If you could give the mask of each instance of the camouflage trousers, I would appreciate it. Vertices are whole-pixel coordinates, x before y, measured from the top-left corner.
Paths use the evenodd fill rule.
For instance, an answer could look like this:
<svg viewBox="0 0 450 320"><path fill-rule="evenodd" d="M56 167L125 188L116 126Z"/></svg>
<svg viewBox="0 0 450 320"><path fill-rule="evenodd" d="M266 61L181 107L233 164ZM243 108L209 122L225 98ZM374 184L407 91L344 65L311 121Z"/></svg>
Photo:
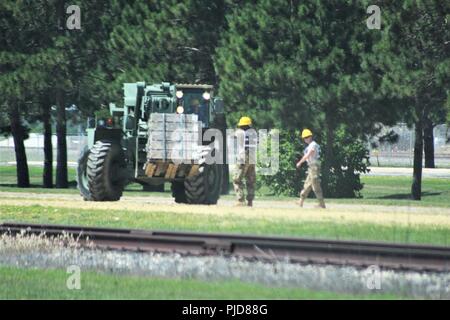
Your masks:
<svg viewBox="0 0 450 320"><path fill-rule="evenodd" d="M238 201L243 202L245 198L244 193L244 178L247 190L247 201L253 201L255 193L256 175L256 168L255 164L237 164L235 170L233 178L233 182L234 190L238 198Z"/></svg>
<svg viewBox="0 0 450 320"><path fill-rule="evenodd" d="M303 189L300 193L300 198L304 200L305 199L307 198L311 191L312 190L316 196L316 197L321 205L324 204L323 191L322 193L320 174L320 164L313 164L308 166L307 177L305 181Z"/></svg>

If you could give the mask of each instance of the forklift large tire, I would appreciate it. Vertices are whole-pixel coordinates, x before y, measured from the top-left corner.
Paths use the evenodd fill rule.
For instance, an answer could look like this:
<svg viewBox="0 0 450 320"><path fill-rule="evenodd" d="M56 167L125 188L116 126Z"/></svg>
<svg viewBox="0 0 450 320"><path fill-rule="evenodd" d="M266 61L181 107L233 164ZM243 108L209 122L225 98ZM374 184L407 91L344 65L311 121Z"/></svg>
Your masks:
<svg viewBox="0 0 450 320"><path fill-rule="evenodd" d="M219 199L222 186L222 166L215 164L207 165L209 164L201 164L199 170L198 174L187 179L184 181L185 193L187 202L191 204L217 204L218 199Z"/></svg>
<svg viewBox="0 0 450 320"><path fill-rule="evenodd" d="M117 201L121 198L124 188L127 183L126 170L126 164L124 152L119 144L106 140L102 140L96 142L90 150L87 162L87 173L89 189L91 196L90 200L95 201Z"/></svg>
<svg viewBox="0 0 450 320"><path fill-rule="evenodd" d="M185 187L183 182L174 181L171 185L172 195L173 196L176 203L188 203L185 191Z"/></svg>
<svg viewBox="0 0 450 320"><path fill-rule="evenodd" d="M86 146L82 151L78 160L77 171L77 186L83 199L87 201L91 200L91 194L89 190L88 178L87 173L87 164L88 158L90 151L88 147Z"/></svg>

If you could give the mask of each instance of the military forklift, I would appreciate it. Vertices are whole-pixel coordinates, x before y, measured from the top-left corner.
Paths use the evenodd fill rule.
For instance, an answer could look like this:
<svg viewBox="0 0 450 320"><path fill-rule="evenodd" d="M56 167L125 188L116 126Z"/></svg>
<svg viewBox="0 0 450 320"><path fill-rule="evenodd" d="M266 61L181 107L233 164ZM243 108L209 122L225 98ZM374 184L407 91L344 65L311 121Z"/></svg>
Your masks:
<svg viewBox="0 0 450 320"><path fill-rule="evenodd" d="M88 119L87 144L78 161L77 174L78 188L85 201L119 201L126 186L131 183L137 183L147 186L160 186L170 182L173 197L177 203L198 204L216 204L221 193L224 183L224 174L228 187L228 181L225 158L222 163L207 163L204 158L205 153L211 152L211 141L203 141L202 134L209 128L219 129L225 138L226 127L223 100L214 96L214 86L201 84L173 84L166 82L148 85L144 82L124 83L124 98L123 107L118 107L114 104L109 104L109 112L103 115Z"/></svg>

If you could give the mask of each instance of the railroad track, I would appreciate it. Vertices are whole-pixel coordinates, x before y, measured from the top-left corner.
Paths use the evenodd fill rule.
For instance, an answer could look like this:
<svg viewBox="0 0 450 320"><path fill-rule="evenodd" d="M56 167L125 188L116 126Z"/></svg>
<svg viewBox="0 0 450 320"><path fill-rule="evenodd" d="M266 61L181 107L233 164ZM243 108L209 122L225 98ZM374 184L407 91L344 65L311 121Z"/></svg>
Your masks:
<svg viewBox="0 0 450 320"><path fill-rule="evenodd" d="M348 265L359 267L365 267L375 265L385 269L424 271L431 272L450 272L450 247L361 241L349 241L284 237L272 237L247 235L183 232L157 231L56 225L48 225L13 223L2 223L0 227L0 234L9 234L13 236L19 234L37 235L42 234L48 237L55 237L66 234L78 240L81 245L93 245L96 249L111 250L127 250L143 252L179 253L185 255L213 255L238 256L248 259L269 260L287 260L294 263L315 264Z"/></svg>

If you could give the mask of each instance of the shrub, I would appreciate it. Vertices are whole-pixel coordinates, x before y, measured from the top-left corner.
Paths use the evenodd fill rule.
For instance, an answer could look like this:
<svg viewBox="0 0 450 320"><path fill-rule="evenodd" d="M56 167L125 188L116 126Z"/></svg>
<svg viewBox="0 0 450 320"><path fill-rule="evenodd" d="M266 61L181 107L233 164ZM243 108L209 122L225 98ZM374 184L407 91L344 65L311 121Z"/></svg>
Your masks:
<svg viewBox="0 0 450 320"><path fill-rule="evenodd" d="M328 160L325 156L326 145L321 144L319 136L317 141L321 146L322 152L321 156L322 162L322 188L326 197L336 197L338 198L347 197L351 198L360 196L360 190L364 187L360 180L360 173L368 172L369 158L369 152L365 143L360 139L356 139L349 134L343 129L338 129L335 134L335 138L333 142L333 158ZM265 184L273 194L278 195L282 194L292 196L298 196L306 177L306 165L302 166L301 170L296 170L295 165L298 160L302 157L305 146L299 137L299 132L291 131L280 131L280 147L279 170L275 175L267 176L258 175L258 188Z"/></svg>
<svg viewBox="0 0 450 320"><path fill-rule="evenodd" d="M360 192L364 186L360 181L360 173L364 173L368 172L369 158L369 152L366 143L360 139L355 138L343 129L336 131L333 143L333 159L324 158L324 162L322 169L323 180L322 185L326 197L346 198L361 197ZM324 172L328 166L330 168L328 172Z"/></svg>
<svg viewBox="0 0 450 320"><path fill-rule="evenodd" d="M302 157L304 146L299 138L298 132L290 131L280 131L280 146L279 168L278 172L274 175L267 176L259 175L257 181L258 181L257 188L263 185L267 185L272 194L277 195L283 194L293 196L298 195L302 187L302 183L305 177L305 166L300 170L296 170L296 162Z"/></svg>

